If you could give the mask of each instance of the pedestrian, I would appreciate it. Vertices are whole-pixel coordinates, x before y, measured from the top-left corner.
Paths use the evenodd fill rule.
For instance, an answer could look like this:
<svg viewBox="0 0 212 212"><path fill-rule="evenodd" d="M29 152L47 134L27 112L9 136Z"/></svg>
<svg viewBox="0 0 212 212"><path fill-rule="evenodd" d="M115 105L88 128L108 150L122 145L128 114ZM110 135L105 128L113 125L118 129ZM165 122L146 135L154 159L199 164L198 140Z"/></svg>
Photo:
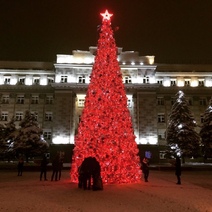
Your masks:
<svg viewBox="0 0 212 212"><path fill-rule="evenodd" d="M144 157L142 161L142 170L145 182L148 182L149 172L149 161L147 157Z"/></svg>
<svg viewBox="0 0 212 212"><path fill-rule="evenodd" d="M175 174L177 177L177 183L175 184L181 184L181 160L179 156L176 157L175 166Z"/></svg>
<svg viewBox="0 0 212 212"><path fill-rule="evenodd" d="M63 166L63 159L62 156L59 160L59 181L61 178L61 174Z"/></svg>
<svg viewBox="0 0 212 212"><path fill-rule="evenodd" d="M51 178L51 181L53 181L54 177L56 182L58 179L59 165L59 160L60 158L58 153L52 162L52 166L53 170Z"/></svg>
<svg viewBox="0 0 212 212"><path fill-rule="evenodd" d="M22 176L23 169L24 163L23 157L21 157L19 158L18 167L18 176Z"/></svg>
<svg viewBox="0 0 212 212"><path fill-rule="evenodd" d="M43 158L41 162L40 169L41 167L40 172L40 182L42 179L43 174L44 176L44 180L47 181L47 165L48 163L46 155L44 154Z"/></svg>

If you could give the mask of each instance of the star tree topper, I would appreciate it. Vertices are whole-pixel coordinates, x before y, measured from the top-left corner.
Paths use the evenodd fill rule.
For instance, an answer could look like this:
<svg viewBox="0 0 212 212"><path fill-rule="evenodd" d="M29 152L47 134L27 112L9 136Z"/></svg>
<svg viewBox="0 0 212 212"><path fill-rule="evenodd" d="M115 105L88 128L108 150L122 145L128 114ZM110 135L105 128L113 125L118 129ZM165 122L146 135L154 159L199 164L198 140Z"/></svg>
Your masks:
<svg viewBox="0 0 212 212"><path fill-rule="evenodd" d="M113 16L113 14L111 14L107 11L109 10L106 10L105 13L100 13L103 18L103 22L105 20L110 20L111 16Z"/></svg>

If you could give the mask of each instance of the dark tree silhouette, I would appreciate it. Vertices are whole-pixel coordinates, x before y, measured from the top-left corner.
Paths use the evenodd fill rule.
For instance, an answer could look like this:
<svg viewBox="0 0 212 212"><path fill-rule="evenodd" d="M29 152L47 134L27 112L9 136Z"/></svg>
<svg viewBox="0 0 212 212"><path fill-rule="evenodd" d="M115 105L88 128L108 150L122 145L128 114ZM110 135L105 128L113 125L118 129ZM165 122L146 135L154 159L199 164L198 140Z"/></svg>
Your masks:
<svg viewBox="0 0 212 212"><path fill-rule="evenodd" d="M212 157L212 97L209 102L209 104L203 116L203 123L201 127L200 133L201 139L202 137L203 150L203 154L205 159L209 158L207 157Z"/></svg>

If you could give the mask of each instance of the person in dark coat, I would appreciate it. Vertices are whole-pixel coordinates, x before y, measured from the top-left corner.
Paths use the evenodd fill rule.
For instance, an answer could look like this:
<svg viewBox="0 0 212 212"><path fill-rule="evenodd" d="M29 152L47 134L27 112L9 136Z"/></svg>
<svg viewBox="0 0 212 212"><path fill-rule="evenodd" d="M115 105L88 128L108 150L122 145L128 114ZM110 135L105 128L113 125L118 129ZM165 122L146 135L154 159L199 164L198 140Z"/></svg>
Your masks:
<svg viewBox="0 0 212 212"><path fill-rule="evenodd" d="M61 178L61 174L63 166L63 158L60 158L59 161L59 181Z"/></svg>
<svg viewBox="0 0 212 212"><path fill-rule="evenodd" d="M58 175L60 163L59 159L60 159L59 155L58 153L52 162L52 166L53 170L51 178L51 180L52 182L55 176L55 181L59 180L58 179Z"/></svg>
<svg viewBox="0 0 212 212"><path fill-rule="evenodd" d="M18 176L22 176L23 169L24 163L23 157L20 157L19 160L17 168L18 166Z"/></svg>
<svg viewBox="0 0 212 212"><path fill-rule="evenodd" d="M144 157L143 161L142 159L142 170L145 182L148 182L149 172L149 161L147 157Z"/></svg>
<svg viewBox="0 0 212 212"><path fill-rule="evenodd" d="M181 184L181 160L179 156L176 157L175 168L175 174L177 177L177 183L175 184Z"/></svg>
<svg viewBox="0 0 212 212"><path fill-rule="evenodd" d="M40 174L40 182L42 179L43 174L44 176L44 180L47 181L46 172L47 174L47 166L48 162L46 156L44 154L42 161L41 162L40 169L41 167Z"/></svg>

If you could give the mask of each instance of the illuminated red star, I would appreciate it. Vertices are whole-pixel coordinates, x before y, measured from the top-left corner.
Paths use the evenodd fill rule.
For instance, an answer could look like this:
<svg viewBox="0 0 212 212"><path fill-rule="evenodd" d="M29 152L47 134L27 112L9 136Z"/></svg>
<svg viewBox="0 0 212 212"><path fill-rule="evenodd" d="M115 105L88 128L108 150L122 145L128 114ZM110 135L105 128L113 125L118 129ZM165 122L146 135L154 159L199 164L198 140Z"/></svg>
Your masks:
<svg viewBox="0 0 212 212"><path fill-rule="evenodd" d="M107 12L109 11L107 10L106 9L105 13L100 13L103 18L103 20L110 20L110 17L114 15Z"/></svg>

